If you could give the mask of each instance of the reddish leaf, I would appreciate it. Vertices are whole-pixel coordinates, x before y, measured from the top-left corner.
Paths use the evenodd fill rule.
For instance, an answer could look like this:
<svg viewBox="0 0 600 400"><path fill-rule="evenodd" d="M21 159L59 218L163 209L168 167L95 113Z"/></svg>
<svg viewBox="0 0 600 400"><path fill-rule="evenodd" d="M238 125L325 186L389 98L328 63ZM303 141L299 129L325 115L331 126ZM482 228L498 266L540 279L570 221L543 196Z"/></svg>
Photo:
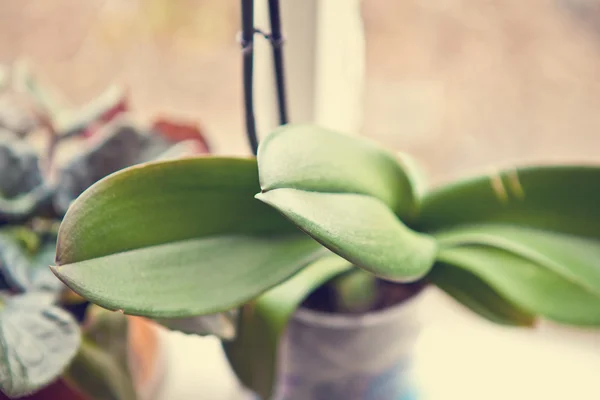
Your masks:
<svg viewBox="0 0 600 400"><path fill-rule="evenodd" d="M123 113L129 111L128 97L124 96L119 102L115 104L110 108L106 110L98 116L97 120L92 123L83 131L82 136L86 137L90 137L93 135L106 124L112 121L118 116Z"/></svg>
<svg viewBox="0 0 600 400"><path fill-rule="evenodd" d="M197 124L178 121L175 121L171 119L163 118L157 118L152 125L152 130L159 133L169 140L175 142L180 142L186 140L195 140L198 144L198 153L210 153L210 147L207 141L204 137L202 131Z"/></svg>

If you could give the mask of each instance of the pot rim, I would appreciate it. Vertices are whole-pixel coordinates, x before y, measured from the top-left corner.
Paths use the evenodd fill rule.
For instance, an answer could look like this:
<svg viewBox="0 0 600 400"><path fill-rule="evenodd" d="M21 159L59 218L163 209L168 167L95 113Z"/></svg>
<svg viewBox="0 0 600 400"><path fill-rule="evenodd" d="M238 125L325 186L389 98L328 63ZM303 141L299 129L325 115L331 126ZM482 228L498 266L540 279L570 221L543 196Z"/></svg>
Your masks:
<svg viewBox="0 0 600 400"><path fill-rule="evenodd" d="M302 307L296 310L293 316L294 320L311 325L342 329L352 329L370 327L381 325L395 319L403 314L414 314L422 296L423 290L421 290L409 298L395 305L382 310L371 311L361 314L353 314L330 313L308 309Z"/></svg>

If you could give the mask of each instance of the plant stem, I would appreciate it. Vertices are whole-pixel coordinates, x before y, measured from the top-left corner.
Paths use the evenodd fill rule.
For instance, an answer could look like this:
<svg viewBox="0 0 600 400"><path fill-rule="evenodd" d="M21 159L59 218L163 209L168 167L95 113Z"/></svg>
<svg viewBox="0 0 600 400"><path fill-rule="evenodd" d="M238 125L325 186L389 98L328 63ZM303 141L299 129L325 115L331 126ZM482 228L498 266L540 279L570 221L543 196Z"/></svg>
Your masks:
<svg viewBox="0 0 600 400"><path fill-rule="evenodd" d="M243 72L244 94L245 115L248 140L253 154L256 155L258 148L258 141L256 131L256 124L254 112L253 95L253 48L254 26L254 4L253 0L241 0L242 14L242 36L241 40L243 57Z"/></svg>
<svg viewBox="0 0 600 400"><path fill-rule="evenodd" d="M242 28L241 41L243 53L243 71L244 99L246 126L248 140L253 154L256 155L258 150L258 140L257 136L253 97L253 84L254 34L259 33L269 40L272 48L277 96L279 123L281 125L287 124L288 118L286 103L283 46L284 41L281 30L281 24L279 0L269 0L269 14L271 29L271 34L266 34L259 30L254 28L254 4L253 0L241 0L242 18Z"/></svg>
<svg viewBox="0 0 600 400"><path fill-rule="evenodd" d="M269 0L269 14L271 29L270 41L272 46L277 95L279 118L279 125L285 125L288 121L285 90L285 81L283 55L283 42L284 42L281 31L281 24L279 0Z"/></svg>

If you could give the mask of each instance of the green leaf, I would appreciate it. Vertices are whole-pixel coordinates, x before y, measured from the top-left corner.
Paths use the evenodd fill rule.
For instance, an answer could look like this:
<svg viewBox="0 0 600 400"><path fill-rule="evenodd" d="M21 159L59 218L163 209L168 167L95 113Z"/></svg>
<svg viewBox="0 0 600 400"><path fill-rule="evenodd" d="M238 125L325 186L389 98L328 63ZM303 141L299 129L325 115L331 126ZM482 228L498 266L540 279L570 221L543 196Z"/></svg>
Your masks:
<svg viewBox="0 0 600 400"><path fill-rule="evenodd" d="M239 310L235 309L220 313L211 314L185 318L172 318L154 319L154 321L172 330L176 330L187 334L208 335L213 335L225 340L230 340L234 338L236 334L236 322Z"/></svg>
<svg viewBox="0 0 600 400"><path fill-rule="evenodd" d="M528 228L502 225L482 225L478 226L461 227L436 235L441 247L463 245L484 245L502 249L520 256L546 268L588 291L593 292L600 296L600 241L582 238L569 235Z"/></svg>
<svg viewBox="0 0 600 400"><path fill-rule="evenodd" d="M258 154L261 187L264 192L284 188L323 193L338 193L361 194L377 198L405 221L410 219L416 211L416 202L414 188L416 177L407 173L411 168L403 168L402 157L397 157L364 138L345 135L326 129L310 125L288 125L273 132L261 143Z"/></svg>
<svg viewBox="0 0 600 400"><path fill-rule="evenodd" d="M74 361L66 373L66 378L81 391L96 400L133 400L137 398L133 381L129 370L128 353L128 321L125 315L104 310L97 307L90 307L84 337L84 341Z"/></svg>
<svg viewBox="0 0 600 400"><path fill-rule="evenodd" d="M224 342L225 351L233 369L244 385L266 400L271 398L276 378L278 359L278 349L279 343L289 320L297 308L308 295L317 288L332 278L354 267L341 257L330 255L310 265L282 284L270 290L242 308L238 326L238 334L235 340L231 342Z"/></svg>
<svg viewBox="0 0 600 400"><path fill-rule="evenodd" d="M441 262L472 273L486 283L509 302L531 314L538 315L560 323L584 326L600 325L600 298L597 293L593 293L563 277L555 272L528 259L505 250L488 246L476 245L461 245L455 247L441 248L438 258Z"/></svg>
<svg viewBox="0 0 600 400"><path fill-rule="evenodd" d="M372 310L376 302L379 298L379 287L377 278L371 274L359 268L356 268L348 272L337 277L330 282L335 298L335 306L336 312L343 313L363 313Z"/></svg>
<svg viewBox="0 0 600 400"><path fill-rule="evenodd" d="M437 263L427 276L427 280L438 287L456 300L475 313L484 318L492 322L503 325L516 326L533 326L535 319L533 315L522 310L515 305L509 302L492 288L475 275L466 270L442 263Z"/></svg>
<svg viewBox="0 0 600 400"><path fill-rule="evenodd" d="M58 378L71 361L76 353L80 343L80 335L79 328L75 320L65 311L48 303L44 294L31 293L10 298L4 304L0 314L0 352L2 359L0 366L0 389L8 396L13 397L22 396L37 391Z"/></svg>
<svg viewBox="0 0 600 400"><path fill-rule="evenodd" d="M453 228L459 225L487 223L504 223L541 229L600 239L600 206L600 167L586 166L540 166L505 170L485 176L480 176L443 186L424 196L417 228L423 232L432 232Z"/></svg>
<svg viewBox="0 0 600 400"><path fill-rule="evenodd" d="M405 219L410 219L416 211L416 202L413 177L409 176L397 158L364 139L344 135L328 130L308 125L291 126L278 129L263 141L258 152L260 181L262 190L257 198L277 209L304 231L326 247L360 267L382 278L399 281L415 280L426 274L433 264L436 248L434 239L408 229L395 214Z"/></svg>
<svg viewBox="0 0 600 400"><path fill-rule="evenodd" d="M311 192L293 189L277 189L256 195L259 199L276 208L293 222L327 248L358 266L381 278L397 281L410 281L418 279L425 275L433 264L436 252L436 243L431 237L412 231L400 222L390 209L377 199L369 196L353 194Z"/></svg>
<svg viewBox="0 0 600 400"><path fill-rule="evenodd" d="M275 211L253 198L258 189L257 167L255 159L240 159L207 157L148 164L127 169L103 179L85 192L74 202L60 228L57 255L58 267L53 268L54 273L75 292L108 309L120 309L127 313L158 318L180 318L225 311L234 308L288 278L308 263L321 256L324 249L300 231Z"/></svg>
<svg viewBox="0 0 600 400"><path fill-rule="evenodd" d="M193 239L149 247L57 267L52 269L62 281L74 291L94 303L111 310L121 310L128 314L162 318L180 318L225 311L240 305L285 279L321 255L324 250L308 237L292 235L266 237L230 236L210 238Z"/></svg>
<svg viewBox="0 0 600 400"><path fill-rule="evenodd" d="M105 178L91 186L72 204L60 227L57 249L57 263L63 265L142 248L210 236L235 235L261 235L297 233L297 229L276 212L253 198L254 194L259 190L257 166L255 159L208 157L150 163L124 169Z"/></svg>
<svg viewBox="0 0 600 400"><path fill-rule="evenodd" d="M113 173L130 166L155 159L173 145L159 135L150 135L126 121L120 121L117 123L113 123L109 128L105 129L92 140L84 142L88 145L81 148L75 157L61 167L57 177L54 200L55 207L63 216L73 201L86 189L101 179Z"/></svg>

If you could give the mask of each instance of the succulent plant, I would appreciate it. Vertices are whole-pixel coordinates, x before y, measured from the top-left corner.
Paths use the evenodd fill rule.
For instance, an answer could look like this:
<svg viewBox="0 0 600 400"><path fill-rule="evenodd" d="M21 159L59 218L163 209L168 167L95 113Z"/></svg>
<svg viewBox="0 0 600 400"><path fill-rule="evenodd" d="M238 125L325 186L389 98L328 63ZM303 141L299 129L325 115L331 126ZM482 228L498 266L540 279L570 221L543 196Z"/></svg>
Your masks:
<svg viewBox="0 0 600 400"><path fill-rule="evenodd" d="M14 132L8 129L23 126L6 124L0 131L0 352L6 356L0 364L0 391L12 398L37 391L60 377L72 383L90 398L127 400L137 398L126 362L127 318L121 314L103 312L69 290L47 268L54 263L58 226L70 205L86 188L110 174L126 167L150 160L187 156L208 150L207 146L200 148L192 139L185 142L173 139L159 130L140 129L127 120L127 100L122 90L111 90L81 109L67 111L49 100L48 91L30 74L12 72L12 79L21 79L21 93L28 96L30 108L21 108L22 113L34 110L35 122L27 129ZM37 143L34 130L42 131L48 138L46 147ZM66 161L57 161L64 145L75 149L74 154L67 154ZM4 112L0 107L0 124Z"/></svg>

